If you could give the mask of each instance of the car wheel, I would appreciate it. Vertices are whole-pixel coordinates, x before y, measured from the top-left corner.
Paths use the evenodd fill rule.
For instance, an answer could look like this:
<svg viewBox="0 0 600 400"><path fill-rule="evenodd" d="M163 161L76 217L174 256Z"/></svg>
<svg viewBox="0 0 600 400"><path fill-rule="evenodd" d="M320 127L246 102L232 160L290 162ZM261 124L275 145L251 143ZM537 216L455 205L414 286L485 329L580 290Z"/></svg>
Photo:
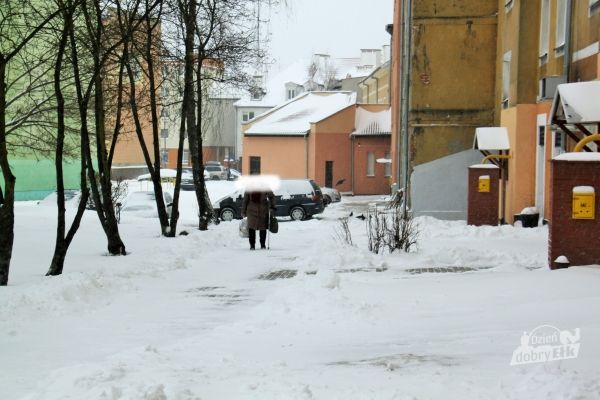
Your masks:
<svg viewBox="0 0 600 400"><path fill-rule="evenodd" d="M291 220L300 221L304 219L305 219L306 214L303 208L299 206L297 206L292 208L290 212L290 217L293 219Z"/></svg>
<svg viewBox="0 0 600 400"><path fill-rule="evenodd" d="M223 221L231 221L235 218L235 214L233 209L228 208L224 208L220 213L220 216Z"/></svg>

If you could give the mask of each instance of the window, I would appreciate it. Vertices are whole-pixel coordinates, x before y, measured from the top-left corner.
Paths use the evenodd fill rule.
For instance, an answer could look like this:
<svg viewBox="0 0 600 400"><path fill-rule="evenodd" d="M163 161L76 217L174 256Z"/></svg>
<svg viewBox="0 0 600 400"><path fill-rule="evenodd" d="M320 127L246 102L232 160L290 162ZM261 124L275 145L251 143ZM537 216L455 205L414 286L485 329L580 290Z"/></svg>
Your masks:
<svg viewBox="0 0 600 400"><path fill-rule="evenodd" d="M186 150L184 150L182 154L182 164L184 165L188 165L189 161L189 152Z"/></svg>
<svg viewBox="0 0 600 400"><path fill-rule="evenodd" d="M254 118L254 114L256 114L252 111L248 111L250 112L243 112L242 117L242 121L245 122L246 122Z"/></svg>
<svg viewBox="0 0 600 400"><path fill-rule="evenodd" d="M390 177L391 175L392 166L391 162L387 162L389 163L385 163L385 169L384 176L386 177ZM389 151L385 153L385 157L386 159L391 161L391 154Z"/></svg>
<svg viewBox="0 0 600 400"><path fill-rule="evenodd" d="M260 174L261 172L261 158L259 157L254 156L250 156L249 163L250 161L250 173L251 175Z"/></svg>
<svg viewBox="0 0 600 400"><path fill-rule="evenodd" d="M545 127L543 126L539 126L538 129L538 145L540 146L544 146L545 144Z"/></svg>
<svg viewBox="0 0 600 400"><path fill-rule="evenodd" d="M563 133L559 131L555 131L554 134L554 147L561 148L562 148L563 144Z"/></svg>
<svg viewBox="0 0 600 400"><path fill-rule="evenodd" d="M502 81L502 104L503 108L508 108L509 104L510 82L511 68L512 52L510 51L504 54L503 58Z"/></svg>
<svg viewBox="0 0 600 400"><path fill-rule="evenodd" d="M373 152L367 152L367 176L375 176L375 157Z"/></svg>
<svg viewBox="0 0 600 400"><path fill-rule="evenodd" d="M589 9L589 14L590 16L594 15L600 11L600 0L590 0Z"/></svg>
<svg viewBox="0 0 600 400"><path fill-rule="evenodd" d="M325 164L325 186L328 187L333 187L333 161L326 161Z"/></svg>
<svg viewBox="0 0 600 400"><path fill-rule="evenodd" d="M566 32L567 26L566 28L567 4L567 0L557 0L557 10L556 33L556 45L555 49L556 55L561 55L564 53L564 49Z"/></svg>
<svg viewBox="0 0 600 400"><path fill-rule="evenodd" d="M161 151L161 163L164 164L168 164L169 159L169 155L168 150L164 149L162 150Z"/></svg>
<svg viewBox="0 0 600 400"><path fill-rule="evenodd" d="M293 89L288 89L287 98L289 100L294 98L295 96L295 90Z"/></svg>
<svg viewBox="0 0 600 400"><path fill-rule="evenodd" d="M161 138L165 139L169 137L169 133L168 129L161 129Z"/></svg>
<svg viewBox="0 0 600 400"><path fill-rule="evenodd" d="M540 31L540 38L539 57L541 65L545 64L548 60L549 34L550 4L550 0L542 0Z"/></svg>

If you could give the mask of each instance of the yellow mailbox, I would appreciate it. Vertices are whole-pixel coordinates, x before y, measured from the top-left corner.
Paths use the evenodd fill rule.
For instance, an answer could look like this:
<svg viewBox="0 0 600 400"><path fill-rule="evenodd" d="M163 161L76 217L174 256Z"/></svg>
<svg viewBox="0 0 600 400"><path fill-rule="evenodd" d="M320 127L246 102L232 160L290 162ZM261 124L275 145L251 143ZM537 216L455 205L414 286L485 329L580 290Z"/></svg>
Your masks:
<svg viewBox="0 0 600 400"><path fill-rule="evenodd" d="M490 192L490 176L488 175L481 175L483 176L479 176L478 187L478 192L482 193L486 192Z"/></svg>
<svg viewBox="0 0 600 400"><path fill-rule="evenodd" d="M572 195L572 219L595 219L595 192L593 187L589 186L578 186L573 188Z"/></svg>

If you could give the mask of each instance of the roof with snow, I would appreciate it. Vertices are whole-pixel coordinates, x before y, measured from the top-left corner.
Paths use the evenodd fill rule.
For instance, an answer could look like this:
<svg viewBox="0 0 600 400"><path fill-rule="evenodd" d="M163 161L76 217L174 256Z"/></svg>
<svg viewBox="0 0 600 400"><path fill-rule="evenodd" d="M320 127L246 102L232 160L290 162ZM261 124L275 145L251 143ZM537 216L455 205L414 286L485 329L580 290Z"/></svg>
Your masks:
<svg viewBox="0 0 600 400"><path fill-rule="evenodd" d="M569 124L580 124L600 122L600 81L589 81L585 82L569 83L559 85L554 99L551 114L551 123L561 122L565 122Z"/></svg>
<svg viewBox="0 0 600 400"><path fill-rule="evenodd" d="M300 86L306 86L308 82L308 72L311 61L310 59L300 59L268 78L266 84L266 94L259 100L252 100L248 92L239 100L234 105L238 107L262 107L271 108L283 103L287 100L286 84L290 83L294 83ZM362 66L360 57L356 58L336 58L332 59L333 67L335 70L335 78L340 79L361 77L365 77L372 73L375 67L370 65ZM319 80L319 77L315 77L315 83L322 84Z"/></svg>
<svg viewBox="0 0 600 400"><path fill-rule="evenodd" d="M358 107L356 111L355 124L355 129L352 134L354 136L366 136L387 135L391 135L391 111L390 107L385 110L377 112L368 111L362 107Z"/></svg>
<svg viewBox="0 0 600 400"><path fill-rule="evenodd" d="M307 134L311 128L311 123L316 123L356 103L356 97L355 93L349 92L307 92L264 114L244 133L247 135L283 135L290 136Z"/></svg>
<svg viewBox="0 0 600 400"><path fill-rule="evenodd" d="M485 150L489 151L494 150L509 150L510 146L507 129L504 127L480 127L476 129L473 148L477 150Z"/></svg>
<svg viewBox="0 0 600 400"><path fill-rule="evenodd" d="M600 161L600 153L596 152L571 152L567 153L563 153L554 157L554 160L565 161L593 161L595 162Z"/></svg>

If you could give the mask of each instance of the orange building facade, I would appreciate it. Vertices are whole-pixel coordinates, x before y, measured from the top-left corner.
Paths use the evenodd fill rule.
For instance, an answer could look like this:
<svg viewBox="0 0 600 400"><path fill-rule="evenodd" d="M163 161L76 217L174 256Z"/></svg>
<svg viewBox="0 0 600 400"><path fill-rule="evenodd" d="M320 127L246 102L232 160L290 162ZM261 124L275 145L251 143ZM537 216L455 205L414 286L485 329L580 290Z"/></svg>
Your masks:
<svg viewBox="0 0 600 400"><path fill-rule="evenodd" d="M372 125L380 127L367 132L357 132L356 127L362 123L357 118L358 108L368 111L363 119L376 117L382 120L389 116L389 107L385 105L358 105L353 103L309 123L309 128L302 132L282 133L260 133L261 121L273 113L272 118L278 119L277 112L286 113L285 106L264 114L244 126L244 147L243 170L247 173L274 174L284 178L307 178L315 180L320 186L334 187L341 192L356 194L386 194L390 191L389 174L384 164L378 164L376 160L389 157L390 133L383 123ZM312 92L299 97L298 101L310 101L309 96L320 96Z"/></svg>

